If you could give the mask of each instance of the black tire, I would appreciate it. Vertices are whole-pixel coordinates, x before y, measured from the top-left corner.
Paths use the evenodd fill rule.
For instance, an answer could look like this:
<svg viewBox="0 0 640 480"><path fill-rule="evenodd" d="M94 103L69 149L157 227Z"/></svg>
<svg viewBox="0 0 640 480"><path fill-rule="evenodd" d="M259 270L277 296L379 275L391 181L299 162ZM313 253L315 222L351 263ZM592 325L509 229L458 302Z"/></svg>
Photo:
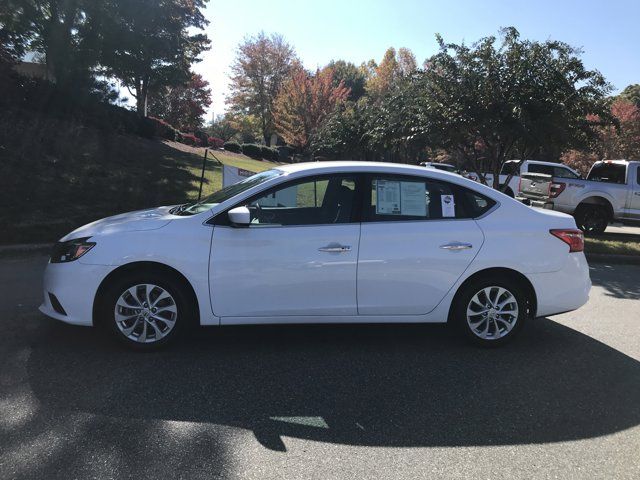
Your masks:
<svg viewBox="0 0 640 480"><path fill-rule="evenodd" d="M529 316L530 303L525 290L516 279L507 277L495 277L487 276L477 278L462 286L454 300L454 306L452 310L452 320L456 329L460 332L473 344L489 348L502 346L513 340L521 331ZM467 318L467 310L473 298L481 292L492 287L502 288L514 298L518 310L517 315L500 315L499 319L493 320L489 318L489 311L485 321L480 315L470 317L474 321L482 322L476 328L482 330L487 326L487 337L483 338L475 333ZM499 304L509 298L503 293L494 303ZM501 320L512 325L511 329L506 332L506 326ZM505 311L513 308L511 302L505 306ZM496 324L500 331L495 335L491 335L496 329ZM497 295L499 290L492 291Z"/></svg>
<svg viewBox="0 0 640 480"><path fill-rule="evenodd" d="M195 305L184 285L173 276L161 271L151 270L136 272L129 272L115 279L107 285L98 301L96 315L99 322L117 341L129 348L137 350L154 350L164 347L173 342L180 336L194 317ZM160 287L151 291L150 296L155 301L154 295L163 290L170 295L172 301L160 300L165 302L164 306L176 310L175 321L172 327L167 327L171 322L149 319L137 320L147 324L142 327L137 327L131 334L134 338L137 334L139 340L142 335L141 328L148 328L148 339L145 333L146 342L135 340L125 334L118 325L116 318L116 308L121 296L129 289L136 286L149 284ZM167 328L165 335L156 339L156 334L150 326L152 322L161 329ZM137 291L140 297L136 301L144 298L144 287L139 287ZM170 319L174 315L170 312L158 313Z"/></svg>
<svg viewBox="0 0 640 480"><path fill-rule="evenodd" d="M608 211L603 205L579 205L576 210L574 216L577 226L586 234L596 235L604 233L610 220L610 216Z"/></svg>

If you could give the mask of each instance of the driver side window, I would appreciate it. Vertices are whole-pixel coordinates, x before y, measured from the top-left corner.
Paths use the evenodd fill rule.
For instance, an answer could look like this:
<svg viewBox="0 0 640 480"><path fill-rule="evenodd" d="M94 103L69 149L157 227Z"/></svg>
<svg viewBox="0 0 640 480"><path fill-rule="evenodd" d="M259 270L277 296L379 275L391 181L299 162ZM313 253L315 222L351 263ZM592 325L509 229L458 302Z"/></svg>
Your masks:
<svg viewBox="0 0 640 480"><path fill-rule="evenodd" d="M250 227L307 225L320 224L349 223L352 219L353 210L356 200L356 179L352 176L325 176L307 179L275 188L264 194L252 199L247 205L251 214L251 220Z"/></svg>

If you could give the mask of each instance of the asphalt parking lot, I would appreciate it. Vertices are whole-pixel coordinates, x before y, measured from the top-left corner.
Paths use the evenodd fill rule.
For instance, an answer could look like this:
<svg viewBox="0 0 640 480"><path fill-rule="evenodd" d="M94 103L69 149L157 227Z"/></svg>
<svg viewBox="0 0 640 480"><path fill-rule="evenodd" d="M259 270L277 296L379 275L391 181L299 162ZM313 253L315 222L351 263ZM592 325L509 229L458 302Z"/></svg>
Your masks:
<svg viewBox="0 0 640 480"><path fill-rule="evenodd" d="M255 478L363 478L471 478L478 479L517 478L640 478L640 266L596 264L591 271L594 286L589 304L578 311L530 323L522 337L506 348L486 351L468 346L441 326L338 326L210 328L198 331L170 350L149 354L131 353L113 344L94 329L68 326L43 317L37 310L41 298L40 278L47 258L40 253L0 260L0 459L0 478Z"/></svg>

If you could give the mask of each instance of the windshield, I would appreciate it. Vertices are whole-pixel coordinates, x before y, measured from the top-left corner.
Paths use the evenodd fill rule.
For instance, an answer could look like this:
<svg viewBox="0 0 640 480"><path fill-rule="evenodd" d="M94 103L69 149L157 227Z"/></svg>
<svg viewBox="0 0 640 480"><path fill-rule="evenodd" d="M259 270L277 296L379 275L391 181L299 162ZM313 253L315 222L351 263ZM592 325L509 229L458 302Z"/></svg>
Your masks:
<svg viewBox="0 0 640 480"><path fill-rule="evenodd" d="M178 215L194 215L210 209L216 205L225 201L253 187L261 184L271 179L281 176L284 172L276 169L272 169L251 176L237 183L225 187L206 197L199 202L191 204L186 204L176 208L171 213Z"/></svg>

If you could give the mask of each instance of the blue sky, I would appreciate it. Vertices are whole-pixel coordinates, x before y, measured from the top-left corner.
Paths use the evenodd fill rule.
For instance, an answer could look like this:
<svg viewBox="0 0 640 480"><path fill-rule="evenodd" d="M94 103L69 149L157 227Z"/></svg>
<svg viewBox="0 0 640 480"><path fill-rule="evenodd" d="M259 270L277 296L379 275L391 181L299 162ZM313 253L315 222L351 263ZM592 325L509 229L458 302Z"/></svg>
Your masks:
<svg viewBox="0 0 640 480"><path fill-rule="evenodd" d="M523 37L537 40L558 39L585 50L582 57L588 68L597 68L619 90L632 83L640 83L640 41L638 35L638 23L640 19L640 0L540 0L536 1L504 0L465 1L373 0L366 1L332 0L310 1L258 0L211 0L205 13L211 22L206 31L212 40L212 48L194 69L211 83L213 98L212 113L223 113L228 83L229 67L233 60L236 47L243 38L263 30L268 33L279 32L293 46L306 67L312 69L326 64L332 59L345 59L358 64L372 58L379 61L388 47L406 47L412 50L420 63L436 51L435 33L441 33L447 41L471 43L484 36L496 34L501 27L515 26Z"/></svg>

